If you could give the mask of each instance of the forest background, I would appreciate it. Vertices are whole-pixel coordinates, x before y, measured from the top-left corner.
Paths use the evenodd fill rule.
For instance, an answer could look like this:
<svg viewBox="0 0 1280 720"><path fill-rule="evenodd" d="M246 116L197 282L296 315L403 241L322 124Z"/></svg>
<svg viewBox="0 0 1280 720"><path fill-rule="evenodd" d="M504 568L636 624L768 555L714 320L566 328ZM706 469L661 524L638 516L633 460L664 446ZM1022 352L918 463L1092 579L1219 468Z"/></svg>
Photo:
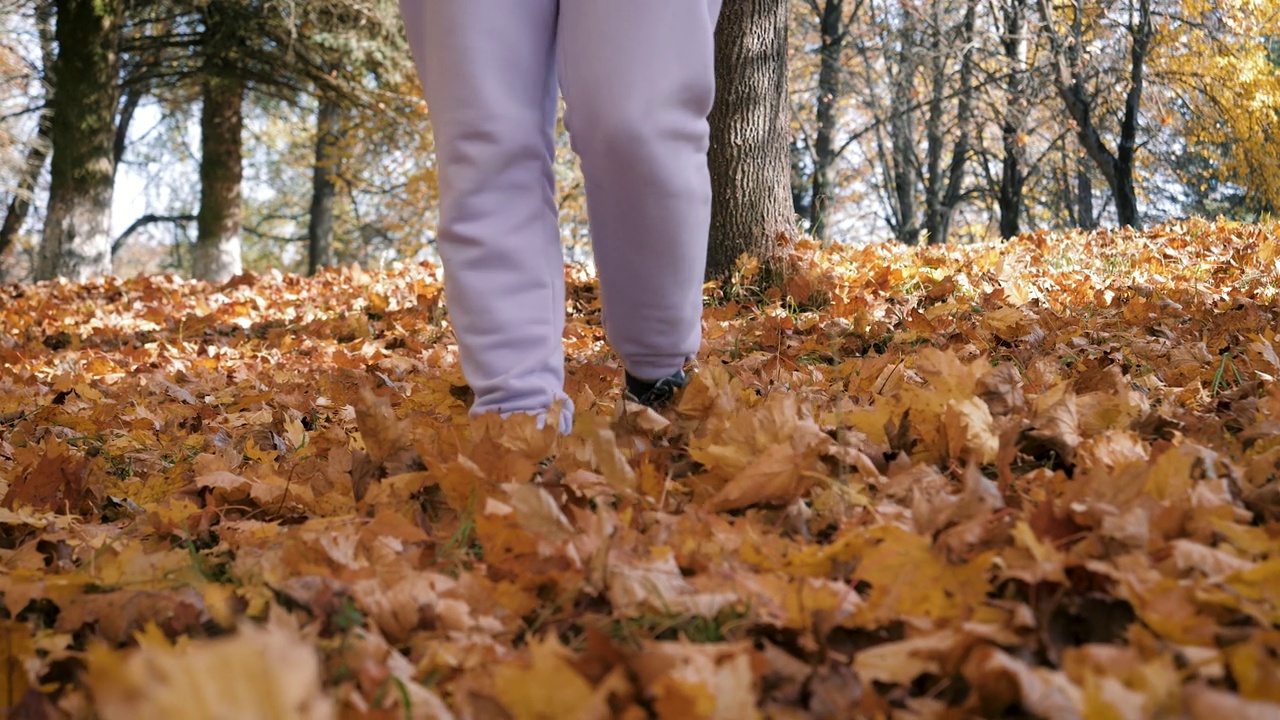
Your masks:
<svg viewBox="0 0 1280 720"><path fill-rule="evenodd" d="M909 244L982 240L1038 229L1131 226L1200 214L1256 221L1280 202L1280 156L1271 149L1280 101L1280 5L1271 0L751 0L720 30L762 45L770 77L733 77L767 101L751 103L746 113L776 130L769 139L779 150L760 153L764 182L786 190L785 228L846 244L894 240ZM427 116L394 2L384 0L123 0L106 4L109 18L84 15L94 2L0 0L0 282L83 273L51 257L40 267L41 240L51 223L51 157L59 140L52 101L61 34L85 40L84 47L119 48L106 73L74 72L62 88L71 106L103 108L97 141L84 131L63 138L70 155L96 142L110 168L96 193L96 221L109 242L110 271L120 275L169 271L224 280L244 268L306 271L329 264L373 266L434 255L435 171ZM587 216L580 173L561 126L557 159L562 231L570 260L588 261Z"/></svg>

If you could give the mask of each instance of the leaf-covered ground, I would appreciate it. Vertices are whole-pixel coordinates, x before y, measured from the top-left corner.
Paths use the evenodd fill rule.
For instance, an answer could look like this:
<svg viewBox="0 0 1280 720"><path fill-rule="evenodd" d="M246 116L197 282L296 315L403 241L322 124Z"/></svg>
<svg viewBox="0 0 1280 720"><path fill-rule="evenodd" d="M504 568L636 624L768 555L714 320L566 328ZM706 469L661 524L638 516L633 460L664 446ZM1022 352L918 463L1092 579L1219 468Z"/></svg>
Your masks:
<svg viewBox="0 0 1280 720"><path fill-rule="evenodd" d="M812 717L1272 718L1280 715L1280 340L1280 241L1271 227L1186 223L1139 234L1041 235L1002 245L912 250L884 246L819 253L797 248L784 293L757 294L752 267L710 295L700 373L667 417L619 405L619 368L604 344L594 284L571 272L568 389L579 405L575 434L558 439L525 422L467 424L467 397L434 268L413 265L379 273L334 270L312 280L269 274L214 288L167 278L3 288L0 310L0 698L16 718L789 718Z"/></svg>

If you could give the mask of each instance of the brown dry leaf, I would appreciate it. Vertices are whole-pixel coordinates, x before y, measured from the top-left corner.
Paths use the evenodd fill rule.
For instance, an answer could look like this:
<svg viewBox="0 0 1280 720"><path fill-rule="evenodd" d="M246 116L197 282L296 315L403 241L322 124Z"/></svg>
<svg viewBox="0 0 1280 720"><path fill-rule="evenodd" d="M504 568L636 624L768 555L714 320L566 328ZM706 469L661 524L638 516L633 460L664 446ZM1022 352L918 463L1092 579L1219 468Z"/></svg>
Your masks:
<svg viewBox="0 0 1280 720"><path fill-rule="evenodd" d="M504 487L507 492L507 503L516 511L517 520L524 529L537 536L555 543L566 542L574 538L575 529L557 503L546 490L532 485L522 484L512 484Z"/></svg>
<svg viewBox="0 0 1280 720"><path fill-rule="evenodd" d="M356 396L355 411L356 422L365 447L376 465L382 465L398 453L412 446L410 431L407 423L399 418L386 395L377 394L370 387L362 387Z"/></svg>
<svg viewBox="0 0 1280 720"><path fill-rule="evenodd" d="M1012 706L1019 705L1035 717L1047 720L1083 720L1084 698L1081 689L1070 681L1063 673L1029 666L1000 650L988 646L975 649L966 659L962 673L973 689L976 708L985 717L1000 717Z"/></svg>
<svg viewBox="0 0 1280 720"><path fill-rule="evenodd" d="M944 630L915 638L880 644L859 652L854 656L853 667L861 681L876 682L894 685L908 685L924 674L941 675L946 660L955 650L963 636L953 630Z"/></svg>
<svg viewBox="0 0 1280 720"><path fill-rule="evenodd" d="M1146 696L1142 693L1128 687L1118 679L1101 673L1090 672L1085 675L1082 687L1083 697L1083 717L1091 719L1096 718L1100 720L1142 720L1151 716Z"/></svg>
<svg viewBox="0 0 1280 720"><path fill-rule="evenodd" d="M1024 552L1006 551L1003 556L1006 566L1001 575L1020 579L1032 586L1042 582L1066 583L1065 560L1061 552L1052 545L1042 541L1025 521L1019 521L1011 532L1017 549Z"/></svg>
<svg viewBox="0 0 1280 720"><path fill-rule="evenodd" d="M94 491L87 483L89 472L89 462L82 454L66 443L53 439L48 439L39 446L40 454L35 464L12 481L0 502L0 507L12 510L27 508L38 511L79 514L88 510L88 506L94 498Z"/></svg>
<svg viewBox="0 0 1280 720"><path fill-rule="evenodd" d="M940 402L944 403L951 399L974 396L978 380L990 366L980 358L966 365L955 353L943 351L932 347L923 347L916 358L915 368L929 383L932 389L940 398Z"/></svg>
<svg viewBox="0 0 1280 720"><path fill-rule="evenodd" d="M179 590L153 591L138 591L122 590L110 592L86 594L63 603L54 628L63 632L74 632L91 623L96 623L96 630L107 641L116 644L124 643L146 624L153 623L171 635L179 635L199 627L210 618L201 594L190 588Z"/></svg>
<svg viewBox="0 0 1280 720"><path fill-rule="evenodd" d="M697 644L677 643L650 643L629 662L660 720L753 720L761 717L756 704L758 675L749 644Z"/></svg>
<svg viewBox="0 0 1280 720"><path fill-rule="evenodd" d="M977 387L978 395L987 405L992 416L1001 417L1023 409L1026 403L1021 375L1015 365L1008 363L1002 363L983 375L979 379Z"/></svg>
<svg viewBox="0 0 1280 720"><path fill-rule="evenodd" d="M962 477L963 486L958 494L952 494L949 481L927 466L921 466L920 471L907 474L894 481L910 480L909 490L913 495L911 506L913 519L917 530L921 535L932 536L942 530L958 523L985 521L988 516L1005 506L1004 500L996 484L984 476L976 465L967 465Z"/></svg>
<svg viewBox="0 0 1280 720"><path fill-rule="evenodd" d="M1220 582L1229 575L1249 569L1255 564L1217 548L1211 548L1190 540L1179 538L1170 543L1174 562L1180 572L1186 574L1197 572L1203 575L1211 582Z"/></svg>
<svg viewBox="0 0 1280 720"><path fill-rule="evenodd" d="M1195 683L1186 688L1184 694L1184 703L1190 720L1223 720L1227 718L1234 720L1273 720L1280 716L1280 704L1263 700L1250 700L1228 692L1216 689L1202 683Z"/></svg>
<svg viewBox="0 0 1280 720"><path fill-rule="evenodd" d="M482 547L487 562L534 583L554 580L568 574L576 576L583 568L583 564L572 541L572 537L561 522L562 518L556 518L535 494L531 503L537 511L522 520L522 514L517 508L491 497L486 499L474 518L476 537ZM550 535L539 534L546 530Z"/></svg>
<svg viewBox="0 0 1280 720"><path fill-rule="evenodd" d="M243 625L234 636L212 640L183 642L173 645L154 627L141 635L136 650L114 651L101 646L91 648L88 660L88 685L102 720L218 720L231 717L247 720L321 720L334 717L334 708L322 690L319 660L312 646L287 625L276 623L261 627Z"/></svg>
<svg viewBox="0 0 1280 720"><path fill-rule="evenodd" d="M807 460L797 454L791 443L780 443L771 446L755 459L707 502L708 509L715 512L735 510L759 504L786 504L801 496L812 480L803 475Z"/></svg>
<svg viewBox="0 0 1280 720"><path fill-rule="evenodd" d="M623 617L632 617L645 614L670 615L687 615L699 617L714 617L721 611L741 601L741 596L733 591L701 592L683 576L674 556L667 548L653 547L648 558L634 558L630 549L620 548L611 553L607 567L607 594L614 611Z"/></svg>
<svg viewBox="0 0 1280 720"><path fill-rule="evenodd" d="M623 494L632 494L638 490L638 480L635 472L619 449L614 433L606 428L597 428L591 436L591 445L594 458L602 475L615 492Z"/></svg>
<svg viewBox="0 0 1280 720"><path fill-rule="evenodd" d="M448 612L450 601L442 599L441 595L457 583L444 576L428 573L411 573L398 577L380 577L363 580L352 585L351 594L360 607L389 639L395 642L402 642L408 639L414 631L424 626L439 623L445 631L465 631L475 625L463 603L452 602L462 606L463 613L460 618Z"/></svg>
<svg viewBox="0 0 1280 720"><path fill-rule="evenodd" d="M1031 421L1031 428L1025 432L1024 451L1034 456L1038 456L1044 452L1051 453L1064 462L1070 464L1074 462L1076 450L1082 439L1079 433L1079 423L1074 392L1062 392L1050 403L1046 403L1044 398L1037 402L1037 407L1044 406Z"/></svg>
<svg viewBox="0 0 1280 720"><path fill-rule="evenodd" d="M961 462L973 462L983 465L990 465L995 461L1000 445L995 429L992 414L987 404L976 396L963 399L951 399L946 406L943 420L949 456Z"/></svg>
<svg viewBox="0 0 1280 720"><path fill-rule="evenodd" d="M355 667L356 685L345 697L346 705L340 712L345 717L351 709L365 717L384 717L411 720L454 720L455 716L436 692L424 686L415 679L419 669L403 654L389 645L385 639L374 633L358 631L344 644L343 662ZM394 687L397 692L383 692L389 687Z"/></svg>
<svg viewBox="0 0 1280 720"><path fill-rule="evenodd" d="M1123 575L1128 590L1123 594L1133 606L1137 614L1159 635L1173 642L1191 645L1210 645L1217 627L1203 612L1192 587L1171 578L1162 577L1149 571L1144 573L1130 572Z"/></svg>

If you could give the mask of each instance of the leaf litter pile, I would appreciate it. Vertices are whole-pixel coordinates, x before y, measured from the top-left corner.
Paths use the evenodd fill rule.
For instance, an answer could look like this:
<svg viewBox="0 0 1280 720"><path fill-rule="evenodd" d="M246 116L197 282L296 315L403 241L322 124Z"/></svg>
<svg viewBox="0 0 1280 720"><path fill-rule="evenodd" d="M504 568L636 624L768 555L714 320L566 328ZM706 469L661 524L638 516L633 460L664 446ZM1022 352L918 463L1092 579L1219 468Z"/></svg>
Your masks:
<svg viewBox="0 0 1280 720"><path fill-rule="evenodd" d="M272 274L242 277L219 289L168 277L4 288L0 348L0 700L15 718L966 718L1272 718L1280 716L1280 324L1280 241L1271 227L1190 223L1139 233L1029 236L1008 244L942 248L792 248L783 291L757 292L754 264L709 294L701 368L675 408L660 415L619 400L620 368L605 346L595 283L571 271L567 390L578 405L574 434L557 439L526 418L472 423L436 269L415 264L373 274L345 268L309 280Z"/></svg>

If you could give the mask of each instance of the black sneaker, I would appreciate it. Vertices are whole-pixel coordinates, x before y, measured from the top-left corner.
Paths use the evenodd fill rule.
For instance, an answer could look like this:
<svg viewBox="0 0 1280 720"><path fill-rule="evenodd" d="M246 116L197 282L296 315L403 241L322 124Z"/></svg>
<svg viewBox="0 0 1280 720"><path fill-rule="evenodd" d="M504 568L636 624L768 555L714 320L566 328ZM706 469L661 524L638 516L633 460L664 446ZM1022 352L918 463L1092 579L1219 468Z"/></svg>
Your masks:
<svg viewBox="0 0 1280 720"><path fill-rule="evenodd" d="M686 386L689 379L687 374L681 369L671 375L652 382L641 380L628 373L625 374L626 391L625 395L627 401L634 402L655 409L659 409L670 403L678 391Z"/></svg>

